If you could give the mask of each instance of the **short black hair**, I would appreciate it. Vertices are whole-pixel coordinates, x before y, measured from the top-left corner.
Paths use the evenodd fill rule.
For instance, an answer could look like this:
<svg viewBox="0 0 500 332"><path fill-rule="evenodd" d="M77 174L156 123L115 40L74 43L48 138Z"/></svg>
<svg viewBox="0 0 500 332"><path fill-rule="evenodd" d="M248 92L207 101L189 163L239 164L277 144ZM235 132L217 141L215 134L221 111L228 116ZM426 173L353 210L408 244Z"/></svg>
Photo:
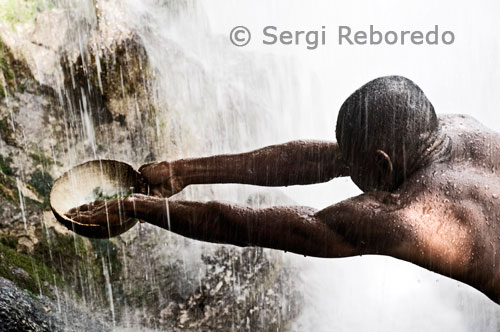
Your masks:
<svg viewBox="0 0 500 332"><path fill-rule="evenodd" d="M341 107L336 124L336 136L342 155L347 162L363 162L364 156L371 159L372 153L379 149L385 151L396 165L406 168L406 164L415 162L426 147L429 140L438 130L438 121L434 108L421 89L413 81L401 76L388 76L375 79L367 83L350 95Z"/></svg>

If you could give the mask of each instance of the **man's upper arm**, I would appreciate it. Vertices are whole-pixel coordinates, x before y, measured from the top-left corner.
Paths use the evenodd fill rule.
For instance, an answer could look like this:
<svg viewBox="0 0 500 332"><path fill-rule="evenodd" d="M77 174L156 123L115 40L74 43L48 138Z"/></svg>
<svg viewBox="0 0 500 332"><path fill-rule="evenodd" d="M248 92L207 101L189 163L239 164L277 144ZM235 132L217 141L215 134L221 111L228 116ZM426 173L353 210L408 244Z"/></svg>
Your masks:
<svg viewBox="0 0 500 332"><path fill-rule="evenodd" d="M388 254L394 248L402 245L410 235L408 231L402 227L402 222L403 208L395 204L384 202L384 197L392 194L384 192L369 192L343 201L319 211L316 215L327 227L341 236L361 254Z"/></svg>
<svg viewBox="0 0 500 332"><path fill-rule="evenodd" d="M432 199L426 198L413 201L400 211L402 222L410 231L410 236L406 246L401 247L395 252L394 256L408 260L414 263L445 275L458 275L466 273L472 261L474 241L471 233L470 212L478 208L474 202L468 201L451 202L444 195L442 198L439 193Z"/></svg>
<svg viewBox="0 0 500 332"><path fill-rule="evenodd" d="M424 197L415 197L410 200L388 193L378 192L364 194L341 202L318 212L317 217L346 241L362 254L376 254L387 255L408 261L444 274L457 273L467 268L473 248L468 225L459 215L458 210L471 210L465 206L458 207L451 203L443 204L443 199L438 197L434 201Z"/></svg>

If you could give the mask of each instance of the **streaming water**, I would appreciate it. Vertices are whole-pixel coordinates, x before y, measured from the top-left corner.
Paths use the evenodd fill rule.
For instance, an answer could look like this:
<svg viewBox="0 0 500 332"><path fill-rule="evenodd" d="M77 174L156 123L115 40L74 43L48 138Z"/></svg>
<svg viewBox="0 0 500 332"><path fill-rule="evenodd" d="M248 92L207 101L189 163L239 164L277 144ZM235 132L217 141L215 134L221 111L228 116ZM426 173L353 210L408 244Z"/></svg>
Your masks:
<svg viewBox="0 0 500 332"><path fill-rule="evenodd" d="M25 200L22 190L21 184L18 178L16 178L16 181L18 192L20 207L25 230L27 229L27 225L25 207Z"/></svg>
<svg viewBox="0 0 500 332"><path fill-rule="evenodd" d="M454 6L451 0L439 5L422 4L414 8L415 14L396 1L382 1L379 7L365 1L362 9L359 3L316 1L316 6L302 1L257 1L121 0L120 4L126 16L125 21L140 35L155 75L152 94L157 111L154 122L142 126L155 126L157 159L170 159L220 153L238 152L295 139L333 139L337 111L344 99L360 85L377 76L397 73L412 78L425 89L438 110L469 113L486 122L500 120L500 116L492 113L491 105L499 105L500 98L493 88L497 72L489 71L462 43L451 49L435 49L429 57L429 49L415 48L336 48L332 45L313 51L300 47L266 47L259 43L258 31L264 25L274 25L291 29L318 29L330 22L332 26L345 22L364 27L369 22L387 26L385 12L397 12L390 20L397 25L412 24L425 27L449 6ZM298 268L299 289L304 301L299 317L291 324L293 331L437 331L498 330L500 326L498 306L470 287L392 258L375 256L330 260L283 254L288 265ZM347 179L337 179L327 184L281 189L299 204L322 208L361 192ZM82 128L65 126L69 165L76 164L78 152L71 149L76 131L80 131L89 150L88 157L99 157L91 107L85 103L74 109L65 110L67 118L81 118ZM188 187L183 198L202 200L223 199L243 203L257 188L236 185ZM199 261L200 251L207 247L187 240L175 255L183 263L185 276L204 274ZM255 40L246 48L236 48L228 42L228 34L232 27L243 24L253 30ZM103 258L102 263L113 326L115 322L113 293L110 281L110 263ZM463 64L455 55L462 51L478 73L462 77L456 72ZM440 21L455 28L456 35L469 34L459 20L467 13L461 12L457 19L447 18ZM151 283L152 290L158 276L148 269L144 271L144 283ZM83 298L91 304L96 292L88 276L89 291ZM85 4L84 16L92 17L96 14L88 8ZM488 0L487 8L497 11L499 6ZM134 161L136 156L132 150L122 153ZM452 84L453 89L440 89L443 81ZM487 48L487 41L480 39L478 49ZM488 58L488 63L500 68L498 60ZM408 20L419 16L427 17L427 21ZM491 28L492 22L485 20L483 28ZM464 95L480 102L465 101ZM480 98L484 95L492 97L488 102ZM234 280L234 288L238 289L239 280ZM98 74L99 89L104 88ZM24 199L19 189L21 207ZM125 263L125 277L130 267ZM109 146L105 154L116 148ZM423 69L422 60L427 61Z"/></svg>
<svg viewBox="0 0 500 332"><path fill-rule="evenodd" d="M109 265L105 263L105 261L104 257L102 257L102 261L103 271L104 276L106 285L106 292L107 292L110 309L111 315L112 325L115 326L115 313L113 296L112 287L110 281L108 266Z"/></svg>
<svg viewBox="0 0 500 332"><path fill-rule="evenodd" d="M432 80L439 63L429 60L426 71L414 68L411 61L420 61L424 51L415 49L410 53L400 49L365 49L361 57L358 49L340 50L331 48L310 53L303 48L265 47L256 42L244 50L233 47L226 39L232 26L244 24L251 28L258 28L265 24L281 25L288 28L317 28L321 24L349 19L352 24L366 25L369 16L356 14L357 6L343 3L345 8L327 1L318 1L317 7L294 1L284 3L276 1L243 1L231 3L220 1L163 1L127 1L126 5L134 15L130 20L141 34L152 63L158 74L158 102L168 102L168 108L178 113L175 119L162 119L166 114L159 114L159 121L180 121L176 141L184 142L196 139L200 146L181 149L169 155L186 156L223 152L233 152L298 138L334 139L335 116L340 104L354 89L375 76L397 72L412 77L431 91L430 96L438 105L449 105L445 98L451 96L445 91L441 97ZM292 326L297 331L328 330L363 331L367 330L434 331L446 330L465 331L473 327L482 330L494 331L498 329L499 309L481 294L467 286L392 258L368 257L331 260L304 258L288 254L289 264L301 267L302 291L305 303L302 313ZM338 179L329 184L299 188L289 188L284 191L300 203L320 208L360 192L347 179ZM229 197L234 201L235 191L250 190L225 186L209 193L191 190L191 198L218 199ZM393 1L385 1L384 8L391 6L402 15L394 17L394 24L403 24L409 10ZM383 9L366 3L367 10L378 14L375 23L384 21ZM450 50L435 50L435 56L450 56ZM444 22L454 26L460 33L463 29L449 18ZM421 5L415 11L427 14L428 9ZM465 52L460 44L452 52ZM427 21L411 23L426 27ZM399 61L386 61L389 55ZM473 109L460 109L477 115ZM171 149L165 141L162 146ZM465 89L458 84L457 89Z"/></svg>

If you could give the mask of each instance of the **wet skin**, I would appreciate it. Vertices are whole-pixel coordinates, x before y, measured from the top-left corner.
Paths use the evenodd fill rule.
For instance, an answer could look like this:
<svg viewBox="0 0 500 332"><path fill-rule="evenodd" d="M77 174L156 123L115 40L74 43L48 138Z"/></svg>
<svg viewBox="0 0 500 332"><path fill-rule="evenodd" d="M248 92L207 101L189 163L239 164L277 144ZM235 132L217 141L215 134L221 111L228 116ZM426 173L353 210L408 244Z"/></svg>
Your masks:
<svg viewBox="0 0 500 332"><path fill-rule="evenodd" d="M150 184L152 196L136 194L120 199L83 206L69 212L69 216L78 221L88 223L107 223L106 209L111 223L119 222L118 211L193 239L244 246L261 246L311 256L334 258L368 254L386 255L407 261L475 287L496 303L500 303L500 213L500 135L486 128L472 118L460 115L448 115L439 117L441 131L451 139L451 149L446 151L446 156L417 169L395 190L366 192L319 211L308 207L288 206L257 209L221 202L198 202L171 200L157 196L169 196L192 184L217 183L240 183L267 186L282 186L326 182L336 177L349 176L349 168L343 162L336 142L297 141L236 155L224 155L142 165L140 171Z"/></svg>

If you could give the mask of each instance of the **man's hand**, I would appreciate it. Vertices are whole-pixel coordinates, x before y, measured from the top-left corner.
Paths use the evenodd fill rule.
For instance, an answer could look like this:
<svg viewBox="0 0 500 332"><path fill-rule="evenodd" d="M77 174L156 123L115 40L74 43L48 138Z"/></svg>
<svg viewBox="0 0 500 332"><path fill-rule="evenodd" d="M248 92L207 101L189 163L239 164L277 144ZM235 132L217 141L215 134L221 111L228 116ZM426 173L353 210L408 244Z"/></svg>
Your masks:
<svg viewBox="0 0 500 332"><path fill-rule="evenodd" d="M181 191L186 186L181 181L180 177L175 174L172 163L165 161L161 162L155 162L142 165L139 169L139 171L146 181L145 185L149 187L149 192L143 192L146 194L162 197L169 197Z"/></svg>
<svg viewBox="0 0 500 332"><path fill-rule="evenodd" d="M89 225L109 225L109 227L121 226L129 217L125 214L124 198L117 198L109 201L98 200L91 203L82 205L72 209L65 215L78 223Z"/></svg>

